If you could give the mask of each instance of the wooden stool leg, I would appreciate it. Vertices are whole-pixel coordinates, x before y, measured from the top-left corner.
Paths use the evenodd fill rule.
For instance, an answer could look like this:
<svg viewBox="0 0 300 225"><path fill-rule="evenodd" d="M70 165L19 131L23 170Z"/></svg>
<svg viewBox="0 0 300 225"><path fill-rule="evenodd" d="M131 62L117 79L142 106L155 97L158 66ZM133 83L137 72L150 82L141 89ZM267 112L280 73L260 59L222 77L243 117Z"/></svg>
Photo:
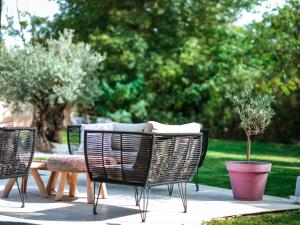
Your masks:
<svg viewBox="0 0 300 225"><path fill-rule="evenodd" d="M27 189L28 176L23 176L22 178L22 182L21 191L24 193L26 193Z"/></svg>
<svg viewBox="0 0 300 225"><path fill-rule="evenodd" d="M55 191L55 188L57 181L58 178L60 173L58 172L56 172L56 175L55 175L53 183L51 187L51 191Z"/></svg>
<svg viewBox="0 0 300 225"><path fill-rule="evenodd" d="M93 204L94 202L94 198L93 185L93 181L92 183L89 177L88 173L86 173L86 178L87 194L87 200L88 204Z"/></svg>
<svg viewBox="0 0 300 225"><path fill-rule="evenodd" d="M69 193L69 197L75 197L77 182L77 173L72 173L70 177L70 181L69 185L70 185Z"/></svg>
<svg viewBox="0 0 300 225"><path fill-rule="evenodd" d="M101 191L100 194L103 199L106 199L108 196L107 192L106 185L105 183L102 183Z"/></svg>
<svg viewBox="0 0 300 225"><path fill-rule="evenodd" d="M47 193L50 195L53 190L54 192L56 182L59 174L58 172L52 171L50 175L49 182L48 180L47 187Z"/></svg>
<svg viewBox="0 0 300 225"><path fill-rule="evenodd" d="M67 173L67 182L70 187L71 185L71 173Z"/></svg>
<svg viewBox="0 0 300 225"><path fill-rule="evenodd" d="M42 196L43 197L48 197L48 194L43 182L39 174L37 169L33 168L35 169L31 168L31 173L35 181L35 182L37 185Z"/></svg>
<svg viewBox="0 0 300 225"><path fill-rule="evenodd" d="M63 196L64 188L67 177L67 172L61 172L60 178L61 177L60 183L55 199L57 201L61 201Z"/></svg>
<svg viewBox="0 0 300 225"><path fill-rule="evenodd" d="M7 198L12 188L16 181L15 178L9 178L7 183L6 184L4 189L2 195L3 198Z"/></svg>

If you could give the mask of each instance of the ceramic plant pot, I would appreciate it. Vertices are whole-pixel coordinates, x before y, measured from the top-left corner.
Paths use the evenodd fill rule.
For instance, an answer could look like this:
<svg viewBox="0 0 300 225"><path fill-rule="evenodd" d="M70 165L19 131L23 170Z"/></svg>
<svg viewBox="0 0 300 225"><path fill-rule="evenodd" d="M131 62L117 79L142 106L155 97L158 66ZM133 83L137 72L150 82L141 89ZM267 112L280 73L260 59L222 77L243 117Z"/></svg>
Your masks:
<svg viewBox="0 0 300 225"><path fill-rule="evenodd" d="M255 201L262 200L269 172L271 171L271 163L265 162L231 161L226 162L226 167L228 171L230 178L231 185L233 193L234 199L237 200Z"/></svg>

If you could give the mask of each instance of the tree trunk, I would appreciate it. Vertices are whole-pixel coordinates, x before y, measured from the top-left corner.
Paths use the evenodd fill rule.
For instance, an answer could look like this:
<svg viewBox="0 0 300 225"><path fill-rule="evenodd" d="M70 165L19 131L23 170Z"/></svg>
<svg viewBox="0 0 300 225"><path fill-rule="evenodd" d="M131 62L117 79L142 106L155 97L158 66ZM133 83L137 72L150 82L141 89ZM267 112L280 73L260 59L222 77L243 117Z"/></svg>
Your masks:
<svg viewBox="0 0 300 225"><path fill-rule="evenodd" d="M39 151L46 152L51 152L53 147L53 146L50 141L55 142L59 142L59 139L58 132L62 127L62 125L64 117L63 111L66 106L67 105L57 105L53 106L45 105L38 105L40 106L35 106L33 116L32 126L37 127L37 148Z"/></svg>
<svg viewBox="0 0 300 225"><path fill-rule="evenodd" d="M250 161L251 147L251 140L250 135L247 135L247 161Z"/></svg>

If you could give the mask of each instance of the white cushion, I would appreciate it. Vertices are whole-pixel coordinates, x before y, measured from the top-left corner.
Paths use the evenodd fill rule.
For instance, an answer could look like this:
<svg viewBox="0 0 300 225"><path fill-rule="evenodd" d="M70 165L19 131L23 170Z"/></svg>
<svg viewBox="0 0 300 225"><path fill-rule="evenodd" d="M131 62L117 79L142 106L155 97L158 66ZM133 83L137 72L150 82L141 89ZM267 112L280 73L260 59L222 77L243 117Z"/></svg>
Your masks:
<svg viewBox="0 0 300 225"><path fill-rule="evenodd" d="M113 123L113 130L116 131L121 131L138 132L143 132L146 126L146 123L134 123L136 124L132 123Z"/></svg>
<svg viewBox="0 0 300 225"><path fill-rule="evenodd" d="M180 125L171 125L163 124L153 121L149 121L148 123L147 130L145 130L145 132L162 133L199 133L202 128L202 124L193 122L191 123Z"/></svg>
<svg viewBox="0 0 300 225"><path fill-rule="evenodd" d="M127 132L144 132L144 130L147 124L145 123L113 123L114 131ZM123 147L123 151L138 151L140 146L140 139L141 138L137 137L134 139L131 140L133 141L127 140L127 147L125 144ZM120 145L120 137L118 134L114 134L112 137L112 149L115 150L120 150L121 146ZM125 135L124 137L123 135L124 144L126 141L125 139L129 137Z"/></svg>
<svg viewBox="0 0 300 225"><path fill-rule="evenodd" d="M84 131L87 130L97 130L108 131L112 131L113 129L113 123L98 123L94 124L81 124L81 136L80 145L77 154L82 154L84 150ZM109 135L104 135L104 141L111 149L111 134Z"/></svg>
<svg viewBox="0 0 300 225"><path fill-rule="evenodd" d="M3 128L11 128L15 127L15 123L13 122L7 122L9 123L4 123L0 124L0 127Z"/></svg>

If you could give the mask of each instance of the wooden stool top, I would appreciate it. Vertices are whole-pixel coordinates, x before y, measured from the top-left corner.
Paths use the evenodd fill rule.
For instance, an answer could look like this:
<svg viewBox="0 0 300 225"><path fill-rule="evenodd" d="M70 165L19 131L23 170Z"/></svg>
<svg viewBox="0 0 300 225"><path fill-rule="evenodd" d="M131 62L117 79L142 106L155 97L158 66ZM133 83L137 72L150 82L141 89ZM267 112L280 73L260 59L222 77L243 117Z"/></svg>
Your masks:
<svg viewBox="0 0 300 225"><path fill-rule="evenodd" d="M31 163L31 167L29 168L34 169L45 170L49 169L47 167L47 163L45 162L40 162L34 161Z"/></svg>
<svg viewBox="0 0 300 225"><path fill-rule="evenodd" d="M62 172L60 171L69 172L83 173L87 172L84 156L82 155L54 155L56 156L51 156L49 157L47 162L47 166L49 170L53 171Z"/></svg>

